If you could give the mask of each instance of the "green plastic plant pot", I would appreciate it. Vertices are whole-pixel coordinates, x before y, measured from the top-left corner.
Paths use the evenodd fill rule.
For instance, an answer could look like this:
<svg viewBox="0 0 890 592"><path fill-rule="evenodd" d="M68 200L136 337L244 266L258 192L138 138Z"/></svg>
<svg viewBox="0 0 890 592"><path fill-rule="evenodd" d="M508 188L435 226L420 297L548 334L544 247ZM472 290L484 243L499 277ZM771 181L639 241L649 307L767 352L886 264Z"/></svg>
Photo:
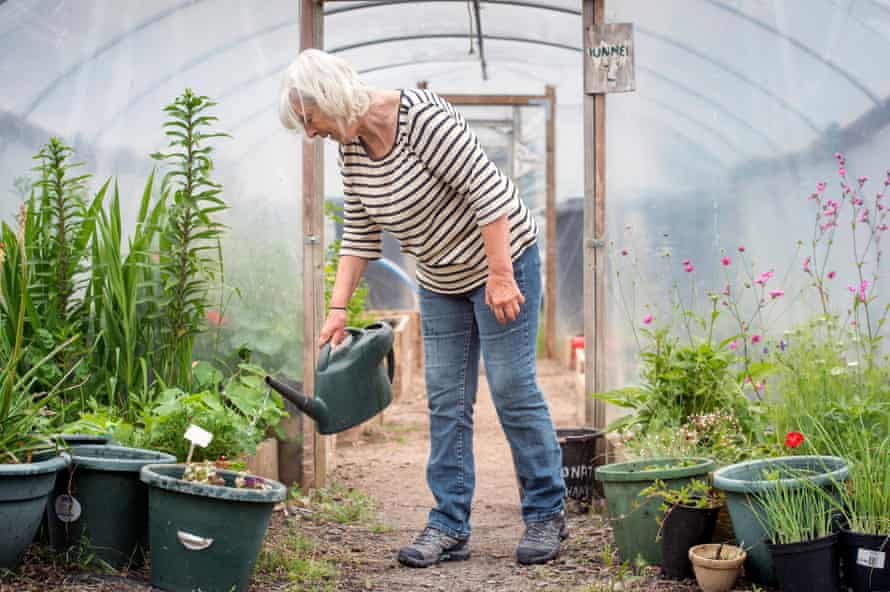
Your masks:
<svg viewBox="0 0 890 592"><path fill-rule="evenodd" d="M116 569L139 566L144 560L144 551L147 544L147 488L139 479L142 466L152 463L176 463L176 457L162 452L109 445L83 445L73 447L70 452L72 461L68 471L61 471L47 507L47 518L50 542L54 549L61 552L81 544L97 557Z"/></svg>
<svg viewBox="0 0 890 592"><path fill-rule="evenodd" d="M274 506L286 498L287 490L280 482L264 479L272 488L265 490L239 489L233 487L237 472L222 470L216 472L225 480L227 487L190 482L181 479L185 465L148 465L142 469L141 478L149 487L150 538L152 551L151 566L151 584L168 592L191 592L196 589L205 592L240 592L248 590L251 577Z"/></svg>
<svg viewBox="0 0 890 592"><path fill-rule="evenodd" d="M805 481L824 488L830 488L845 481L848 474L848 465L842 458L827 456L790 456L749 461L727 466L715 472L714 486L726 492L728 508L737 542L747 550L746 574L753 582L764 585L772 585L776 583L772 560L766 541L766 533L757 516L762 516L762 509L751 495L776 488L779 483L784 487L802 487ZM778 471L777 479L765 478L766 474Z"/></svg>
<svg viewBox="0 0 890 592"><path fill-rule="evenodd" d="M13 569L18 565L24 552L33 539L41 520L48 497L56 480L57 472L69 464L71 458L66 454L37 462L17 464L0 464L0 568Z"/></svg>
<svg viewBox="0 0 890 592"><path fill-rule="evenodd" d="M694 479L701 479L716 467L714 462L704 458L658 458L610 464L597 468L595 477L602 482L615 541L622 559L633 562L639 557L650 564L661 565L661 545L656 539L663 512L660 508L663 502L662 497L643 498L638 495L658 478L672 488L679 488ZM675 466L681 462L689 466Z"/></svg>

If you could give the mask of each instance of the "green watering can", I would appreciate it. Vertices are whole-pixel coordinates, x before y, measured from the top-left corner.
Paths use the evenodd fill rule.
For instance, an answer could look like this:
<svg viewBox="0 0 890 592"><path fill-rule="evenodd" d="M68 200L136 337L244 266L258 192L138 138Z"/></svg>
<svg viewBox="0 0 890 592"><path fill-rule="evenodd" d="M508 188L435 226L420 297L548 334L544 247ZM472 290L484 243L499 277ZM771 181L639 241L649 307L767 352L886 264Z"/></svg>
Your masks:
<svg viewBox="0 0 890 592"><path fill-rule="evenodd" d="M394 336L391 326L386 323L375 323L362 329L346 328L348 335L340 345L332 349L330 343L326 343L321 349L315 371L315 397L311 398L270 376L266 376L265 382L317 423L317 431L322 434L334 434L355 426L373 417L387 407L392 400L391 384L394 376L395 361L393 348ZM383 364L385 357L387 361L386 369Z"/></svg>

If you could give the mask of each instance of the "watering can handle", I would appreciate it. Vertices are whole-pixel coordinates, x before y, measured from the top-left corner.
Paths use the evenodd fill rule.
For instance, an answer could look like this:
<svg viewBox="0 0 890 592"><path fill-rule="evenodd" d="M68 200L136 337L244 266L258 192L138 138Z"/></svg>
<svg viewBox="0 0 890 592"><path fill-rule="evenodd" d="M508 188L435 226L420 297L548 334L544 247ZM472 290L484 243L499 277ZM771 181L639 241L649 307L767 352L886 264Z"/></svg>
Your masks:
<svg viewBox="0 0 890 592"><path fill-rule="evenodd" d="M319 370L323 370L327 368L332 348L330 340L323 345L321 350L320 350L317 362L317 367ZM359 339L364 332L360 329L350 327L346 327L345 330L349 335L347 337L352 337L353 341Z"/></svg>
<svg viewBox="0 0 890 592"><path fill-rule="evenodd" d="M395 357L394 348L390 348L387 354L387 368L389 380L392 385L394 379L395 365Z"/></svg>

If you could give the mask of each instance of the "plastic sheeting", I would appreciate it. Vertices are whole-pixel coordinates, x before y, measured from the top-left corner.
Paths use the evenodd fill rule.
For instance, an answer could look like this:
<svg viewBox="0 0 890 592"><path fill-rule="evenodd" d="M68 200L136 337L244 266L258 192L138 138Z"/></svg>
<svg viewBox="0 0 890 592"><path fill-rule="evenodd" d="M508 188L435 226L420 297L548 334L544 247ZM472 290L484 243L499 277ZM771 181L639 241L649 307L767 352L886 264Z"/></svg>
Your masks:
<svg viewBox="0 0 890 592"><path fill-rule="evenodd" d="M818 180L837 190L833 151L846 153L850 175L883 178L890 131L888 55L890 6L886 0L607 0L606 21L635 23L637 92L607 98L608 238L624 242L629 224L643 274L656 297L665 288L654 267L655 255L669 247L678 259L695 258L697 279L704 288L720 282L719 249L745 244L758 269L787 267L795 239L808 237L810 218L803 205ZM229 279L242 290L241 304L232 303L232 321L244 320L233 334L257 342L278 332L287 337L265 347L298 364L300 327L299 144L279 128L275 111L279 76L298 48L298 3L294 0L251 3L229 0L78 0L8 0L0 3L0 69L5 81L0 97L0 183L4 186L0 215L10 218L18 198L13 181L31 167L30 157L51 134L64 137L99 178L115 174L127 194L134 196L153 163L146 156L163 145L161 108L187 85L218 100L219 125L234 137L219 144L217 168L231 204L232 239L225 245ZM386 88L411 87L423 79L437 92L541 94L548 83L557 87L556 190L564 210L584 193L580 1L539 0L547 9L483 1L481 18L488 79L483 80L468 2L384 3L360 10L343 10L360 3L329 3L327 7L325 46L353 62L371 85ZM615 354L608 381L615 384L625 381L627 333L612 309L609 343ZM333 145L327 149L326 194L341 195ZM559 290L580 290L580 272L561 276ZM852 280L852 263L838 269L841 293ZM568 335L582 328L560 321ZM795 317L790 311L775 322L780 325ZM575 314L560 308L561 320Z"/></svg>

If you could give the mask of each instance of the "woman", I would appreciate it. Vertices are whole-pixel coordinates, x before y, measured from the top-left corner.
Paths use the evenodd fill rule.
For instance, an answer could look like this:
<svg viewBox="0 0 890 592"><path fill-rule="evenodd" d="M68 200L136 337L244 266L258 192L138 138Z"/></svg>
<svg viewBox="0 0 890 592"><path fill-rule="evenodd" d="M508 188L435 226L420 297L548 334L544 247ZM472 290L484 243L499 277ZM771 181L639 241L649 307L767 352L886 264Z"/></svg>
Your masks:
<svg viewBox="0 0 890 592"><path fill-rule="evenodd" d="M381 231L388 230L398 239L402 250L416 257L424 347L431 444L427 480L437 504L429 513L428 524L413 543L399 550L398 561L411 567L424 567L443 561L469 558L470 514L475 482L472 431L480 350L484 358L487 379L500 421L511 447L515 467L523 492L522 515L527 527L515 554L521 564L541 563L556 557L566 533L561 454L547 405L536 380L535 344L541 295L540 270L536 223L518 196L515 186L486 158L477 139L451 105L432 92L416 90L379 90L366 87L346 61L318 50L303 50L285 73L279 103L282 124L311 138L330 138L340 144L340 164L345 196L343 237L335 283L319 342L337 345L344 337L347 304L369 260L381 257Z"/></svg>

